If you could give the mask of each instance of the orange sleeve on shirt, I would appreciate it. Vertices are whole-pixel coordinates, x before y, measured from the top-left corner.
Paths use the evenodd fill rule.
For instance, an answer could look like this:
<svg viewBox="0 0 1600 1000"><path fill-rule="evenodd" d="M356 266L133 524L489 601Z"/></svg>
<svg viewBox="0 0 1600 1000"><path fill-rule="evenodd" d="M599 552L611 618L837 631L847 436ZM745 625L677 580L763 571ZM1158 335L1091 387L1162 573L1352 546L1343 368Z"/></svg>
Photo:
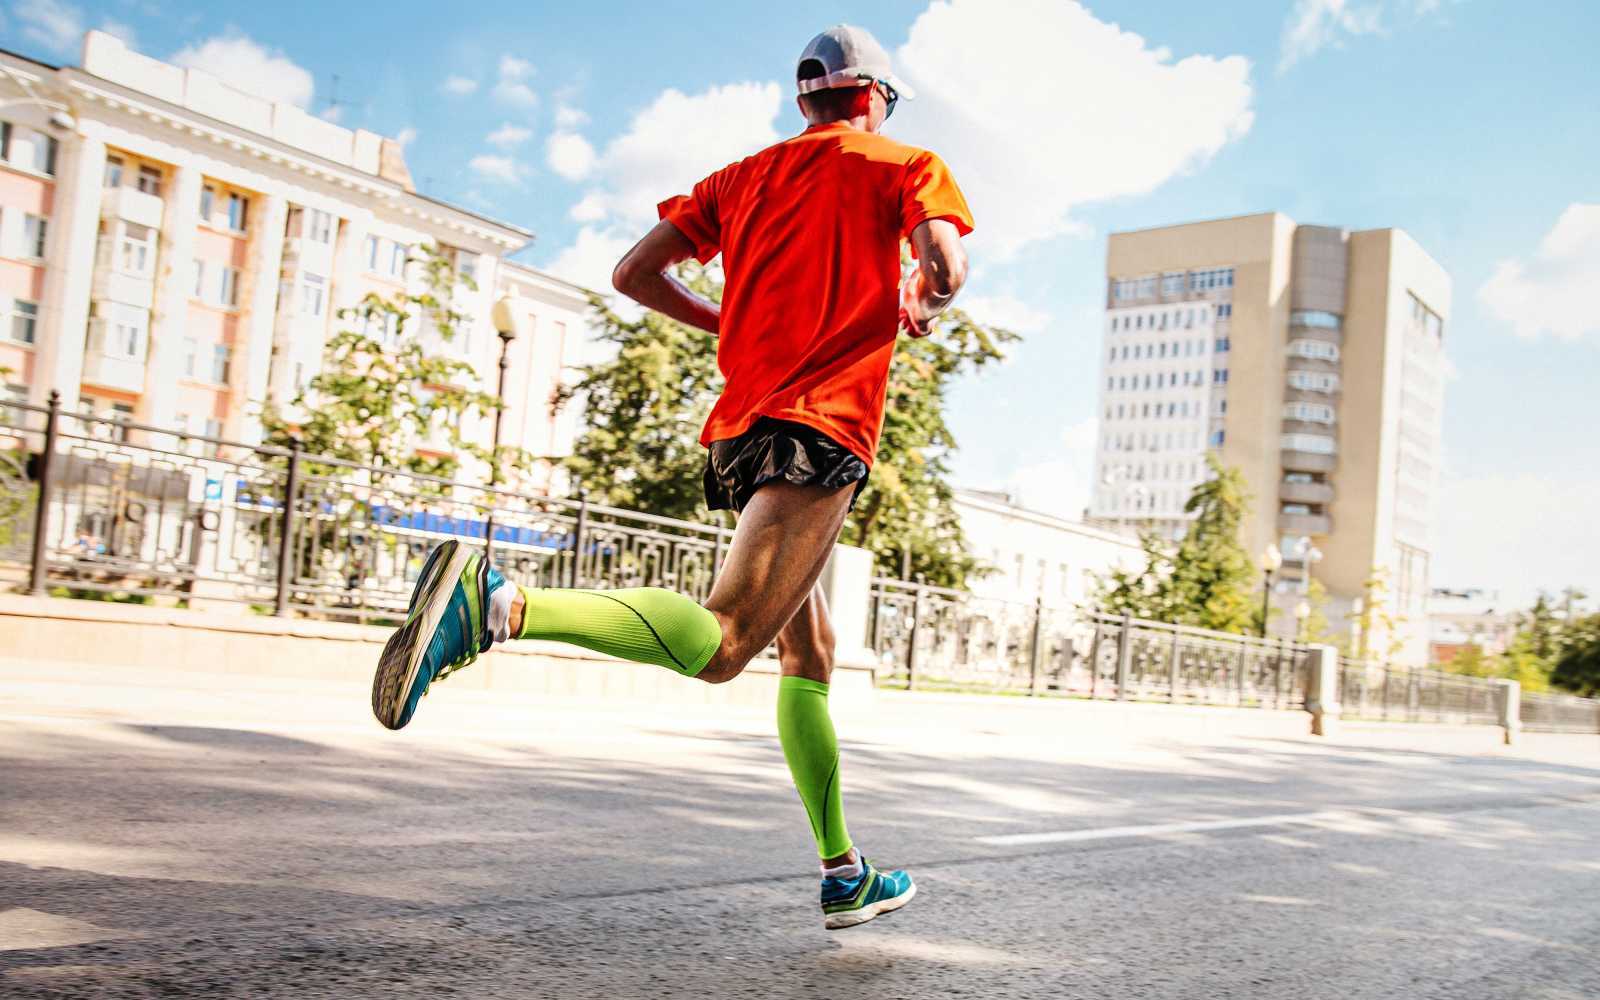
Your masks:
<svg viewBox="0 0 1600 1000"><path fill-rule="evenodd" d="M659 218L672 224L693 244L696 257L702 264L708 263L721 251L721 228L717 210L716 186L717 174L713 174L695 185L690 195L680 195L669 198L658 205Z"/></svg>
<svg viewBox="0 0 1600 1000"><path fill-rule="evenodd" d="M973 230L973 220L968 205L946 164L933 152L919 151L906 165L901 194L901 236L906 239L919 224L930 219L946 219L955 225L963 237Z"/></svg>

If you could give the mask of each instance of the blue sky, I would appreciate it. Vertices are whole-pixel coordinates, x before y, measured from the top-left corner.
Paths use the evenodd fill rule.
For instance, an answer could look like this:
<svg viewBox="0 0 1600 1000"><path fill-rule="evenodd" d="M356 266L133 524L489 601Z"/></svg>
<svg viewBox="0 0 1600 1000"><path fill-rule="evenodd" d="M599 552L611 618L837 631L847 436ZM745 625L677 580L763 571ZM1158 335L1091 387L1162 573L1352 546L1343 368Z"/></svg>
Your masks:
<svg viewBox="0 0 1600 1000"><path fill-rule="evenodd" d="M1435 583L1500 588L1520 600L1537 588L1579 584L1600 595L1600 534L1592 520L1600 485L1594 414L1600 371L1600 311L1585 292L1600 286L1600 76L1593 53L1600 6L1575 0L1509 6L1481 0L1286 0L1220 3L974 0L795 5L687 3L278 3L16 0L0 13L0 45L37 57L75 63L80 30L106 26L149 54L217 69L237 85L295 101L347 124L407 138L410 167L423 190L531 228L539 237L527 260L594 282L649 220L651 204L713 168L800 127L787 80L797 51L815 30L841 20L871 28L924 93L898 112L888 131L943 152L972 197L977 218L971 306L1027 334L1012 362L959 390L951 415L962 446L956 465L964 484L1017 487L1031 506L1068 512L1083 505L1091 473L1105 233L1274 208L1302 222L1406 229L1451 272L1456 286L1446 348L1457 374L1448 387Z"/></svg>

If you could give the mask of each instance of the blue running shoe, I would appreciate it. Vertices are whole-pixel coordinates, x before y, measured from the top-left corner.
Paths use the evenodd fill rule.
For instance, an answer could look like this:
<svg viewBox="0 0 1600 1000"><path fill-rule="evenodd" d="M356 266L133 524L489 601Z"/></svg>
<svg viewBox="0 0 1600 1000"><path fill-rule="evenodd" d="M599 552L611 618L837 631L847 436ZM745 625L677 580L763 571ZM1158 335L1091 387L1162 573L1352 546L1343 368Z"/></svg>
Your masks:
<svg viewBox="0 0 1600 1000"><path fill-rule="evenodd" d="M834 930L855 926L903 907L915 896L916 888L910 875L904 871L882 872L862 857L863 874L855 879L823 878L821 885L821 903L825 929Z"/></svg>
<svg viewBox="0 0 1600 1000"><path fill-rule="evenodd" d="M371 702L375 716L387 728L398 730L409 722L430 684L473 662L481 652L488 650L494 639L486 627L490 595L506 582L484 559L480 552L463 548L459 542L451 539L431 551L413 590L406 621L387 642L374 677Z"/></svg>

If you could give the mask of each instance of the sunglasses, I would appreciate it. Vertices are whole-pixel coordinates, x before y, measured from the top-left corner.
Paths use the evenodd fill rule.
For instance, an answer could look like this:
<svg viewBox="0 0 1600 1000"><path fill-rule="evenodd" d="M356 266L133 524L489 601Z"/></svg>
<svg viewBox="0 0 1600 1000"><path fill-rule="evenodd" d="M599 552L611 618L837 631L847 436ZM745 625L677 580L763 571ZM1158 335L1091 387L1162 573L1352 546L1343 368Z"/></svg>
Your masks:
<svg viewBox="0 0 1600 1000"><path fill-rule="evenodd" d="M885 80L875 80L874 84L880 88L886 102L885 120L892 116L899 99L898 92Z"/></svg>

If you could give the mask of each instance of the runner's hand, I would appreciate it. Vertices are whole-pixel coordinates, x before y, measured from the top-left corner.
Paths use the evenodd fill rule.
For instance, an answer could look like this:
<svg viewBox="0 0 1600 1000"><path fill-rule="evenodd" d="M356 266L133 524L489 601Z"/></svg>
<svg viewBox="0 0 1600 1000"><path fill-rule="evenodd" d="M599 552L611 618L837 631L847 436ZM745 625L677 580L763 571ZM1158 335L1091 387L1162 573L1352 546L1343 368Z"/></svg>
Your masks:
<svg viewBox="0 0 1600 1000"><path fill-rule="evenodd" d="M898 314L899 326L914 338L924 338L931 332L933 316L925 313L921 300L921 290L923 279L920 269L913 265L903 277L900 287L900 298Z"/></svg>

